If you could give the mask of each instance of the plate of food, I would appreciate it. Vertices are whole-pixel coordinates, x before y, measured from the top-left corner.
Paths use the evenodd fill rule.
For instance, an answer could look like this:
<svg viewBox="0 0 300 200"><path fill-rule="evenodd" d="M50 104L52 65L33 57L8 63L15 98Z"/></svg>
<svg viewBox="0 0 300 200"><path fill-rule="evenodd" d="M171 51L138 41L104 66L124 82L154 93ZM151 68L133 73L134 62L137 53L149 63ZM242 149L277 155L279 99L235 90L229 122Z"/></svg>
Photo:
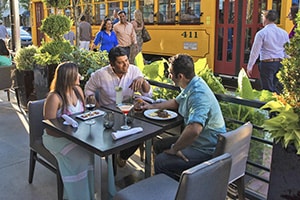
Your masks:
<svg viewBox="0 0 300 200"><path fill-rule="evenodd" d="M177 117L178 115L177 113L169 110L163 109L164 110L158 109L149 109L144 112L145 117L152 119L159 120L167 120L172 119Z"/></svg>
<svg viewBox="0 0 300 200"><path fill-rule="evenodd" d="M75 116L78 118L84 120L86 120L100 116L104 114L105 114L105 112L101 110L92 110L94 111L83 113Z"/></svg>

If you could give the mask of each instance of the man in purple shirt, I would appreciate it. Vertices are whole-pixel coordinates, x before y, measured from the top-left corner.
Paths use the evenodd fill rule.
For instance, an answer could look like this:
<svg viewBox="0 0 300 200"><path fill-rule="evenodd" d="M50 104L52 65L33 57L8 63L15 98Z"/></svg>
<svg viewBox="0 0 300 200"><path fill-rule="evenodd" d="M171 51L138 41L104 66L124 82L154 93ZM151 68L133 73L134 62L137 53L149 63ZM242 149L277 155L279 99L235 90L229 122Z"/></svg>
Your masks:
<svg viewBox="0 0 300 200"><path fill-rule="evenodd" d="M275 22L278 18L276 11L273 10L263 11L262 17L262 21L264 28L257 32L255 36L250 55L250 58L247 67L247 73L250 78L252 76L252 72L256 59L260 56L259 70L260 74L262 89L268 90L272 92L280 93L281 89L280 84L276 75L280 68L282 67L281 60L287 56L285 52L284 46L289 40L288 34L284 29L278 28Z"/></svg>

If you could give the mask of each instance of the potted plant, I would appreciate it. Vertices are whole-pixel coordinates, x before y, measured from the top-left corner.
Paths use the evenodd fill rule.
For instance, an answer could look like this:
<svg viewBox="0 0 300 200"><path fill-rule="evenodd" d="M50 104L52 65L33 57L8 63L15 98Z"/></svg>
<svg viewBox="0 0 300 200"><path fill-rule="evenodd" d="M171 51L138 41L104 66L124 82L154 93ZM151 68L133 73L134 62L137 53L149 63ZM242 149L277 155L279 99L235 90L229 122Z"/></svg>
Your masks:
<svg viewBox="0 0 300 200"><path fill-rule="evenodd" d="M69 31L73 22L68 17L61 15L51 15L42 21L41 31L43 31L46 35L52 39L50 42L43 41L41 46L38 48L37 52L34 56L35 63L34 68L34 86L36 91L37 99L45 98L49 90L49 87L53 78L55 70L57 66L63 59L65 54L69 54L74 50L70 43L63 38L63 34Z"/></svg>
<svg viewBox="0 0 300 200"><path fill-rule="evenodd" d="M285 47L287 53L290 57L283 60L282 62L283 66L278 74L278 77L283 86L283 93L277 96L277 100L268 102L265 106L261 107L264 109L269 109L273 117L265 121L263 125L264 129L268 131L274 139L271 168L269 190L268 195L268 199L300 199L300 189L299 185L300 175L300 115L300 50L300 16L298 15L296 20L298 25L295 35Z"/></svg>
<svg viewBox="0 0 300 200"><path fill-rule="evenodd" d="M33 82L34 78L33 70L34 62L35 64L34 56L37 52L37 47L33 46L27 46L29 47L22 48L17 51L14 60L16 64L16 69L14 72L15 81L16 81L19 91L19 97L21 104L25 109L29 100L35 100L36 96L34 90Z"/></svg>

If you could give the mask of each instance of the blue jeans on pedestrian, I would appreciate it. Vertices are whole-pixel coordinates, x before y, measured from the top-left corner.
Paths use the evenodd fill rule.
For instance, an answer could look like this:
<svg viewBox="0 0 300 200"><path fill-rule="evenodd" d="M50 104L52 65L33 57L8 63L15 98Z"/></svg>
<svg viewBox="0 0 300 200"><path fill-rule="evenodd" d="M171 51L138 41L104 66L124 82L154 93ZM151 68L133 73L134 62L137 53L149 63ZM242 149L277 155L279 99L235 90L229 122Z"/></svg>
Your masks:
<svg viewBox="0 0 300 200"><path fill-rule="evenodd" d="M179 180L180 176L183 171L188 169L196 165L206 161L212 158L212 155L195 149L190 146L182 150L182 153L187 157L189 161L187 162L185 161L181 158L175 155L172 155L164 153L163 151L167 149L170 149L170 146L177 141L178 137L177 136L175 137L165 138L154 143L154 150L157 155L155 159L154 167L155 169L155 174L163 173L167 175L176 180Z"/></svg>
<svg viewBox="0 0 300 200"><path fill-rule="evenodd" d="M281 84L276 76L276 75L282 66L282 65L279 60L274 62L260 62L259 65L259 69L262 88L263 89L268 90L272 92L277 92L275 93L280 94L282 89L282 85Z"/></svg>

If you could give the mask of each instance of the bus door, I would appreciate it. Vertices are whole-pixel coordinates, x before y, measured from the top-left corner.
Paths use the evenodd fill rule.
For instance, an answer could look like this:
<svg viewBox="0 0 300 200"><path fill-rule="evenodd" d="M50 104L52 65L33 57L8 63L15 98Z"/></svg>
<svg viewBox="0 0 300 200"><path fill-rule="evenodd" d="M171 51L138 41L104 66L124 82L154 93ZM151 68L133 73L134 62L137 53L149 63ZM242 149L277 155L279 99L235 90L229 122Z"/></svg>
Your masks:
<svg viewBox="0 0 300 200"><path fill-rule="evenodd" d="M217 74L222 74L232 76L237 76L241 68L242 67L246 67L248 62L250 52L254 37L256 33L261 27L260 17L262 9L266 9L266 0L249 0L245 1L227 0L219 0L217 4L216 27L216 39L214 67L214 72ZM258 78L258 70L256 66L254 69L254 76Z"/></svg>
<svg viewBox="0 0 300 200"><path fill-rule="evenodd" d="M36 33L36 37L37 45L40 46L41 44L41 42L44 38L44 34L41 30L40 32L40 28L42 24L42 20L44 19L44 15L43 4L42 2L36 2L35 5L35 12L36 16L35 19L36 23L35 30L32 30Z"/></svg>

